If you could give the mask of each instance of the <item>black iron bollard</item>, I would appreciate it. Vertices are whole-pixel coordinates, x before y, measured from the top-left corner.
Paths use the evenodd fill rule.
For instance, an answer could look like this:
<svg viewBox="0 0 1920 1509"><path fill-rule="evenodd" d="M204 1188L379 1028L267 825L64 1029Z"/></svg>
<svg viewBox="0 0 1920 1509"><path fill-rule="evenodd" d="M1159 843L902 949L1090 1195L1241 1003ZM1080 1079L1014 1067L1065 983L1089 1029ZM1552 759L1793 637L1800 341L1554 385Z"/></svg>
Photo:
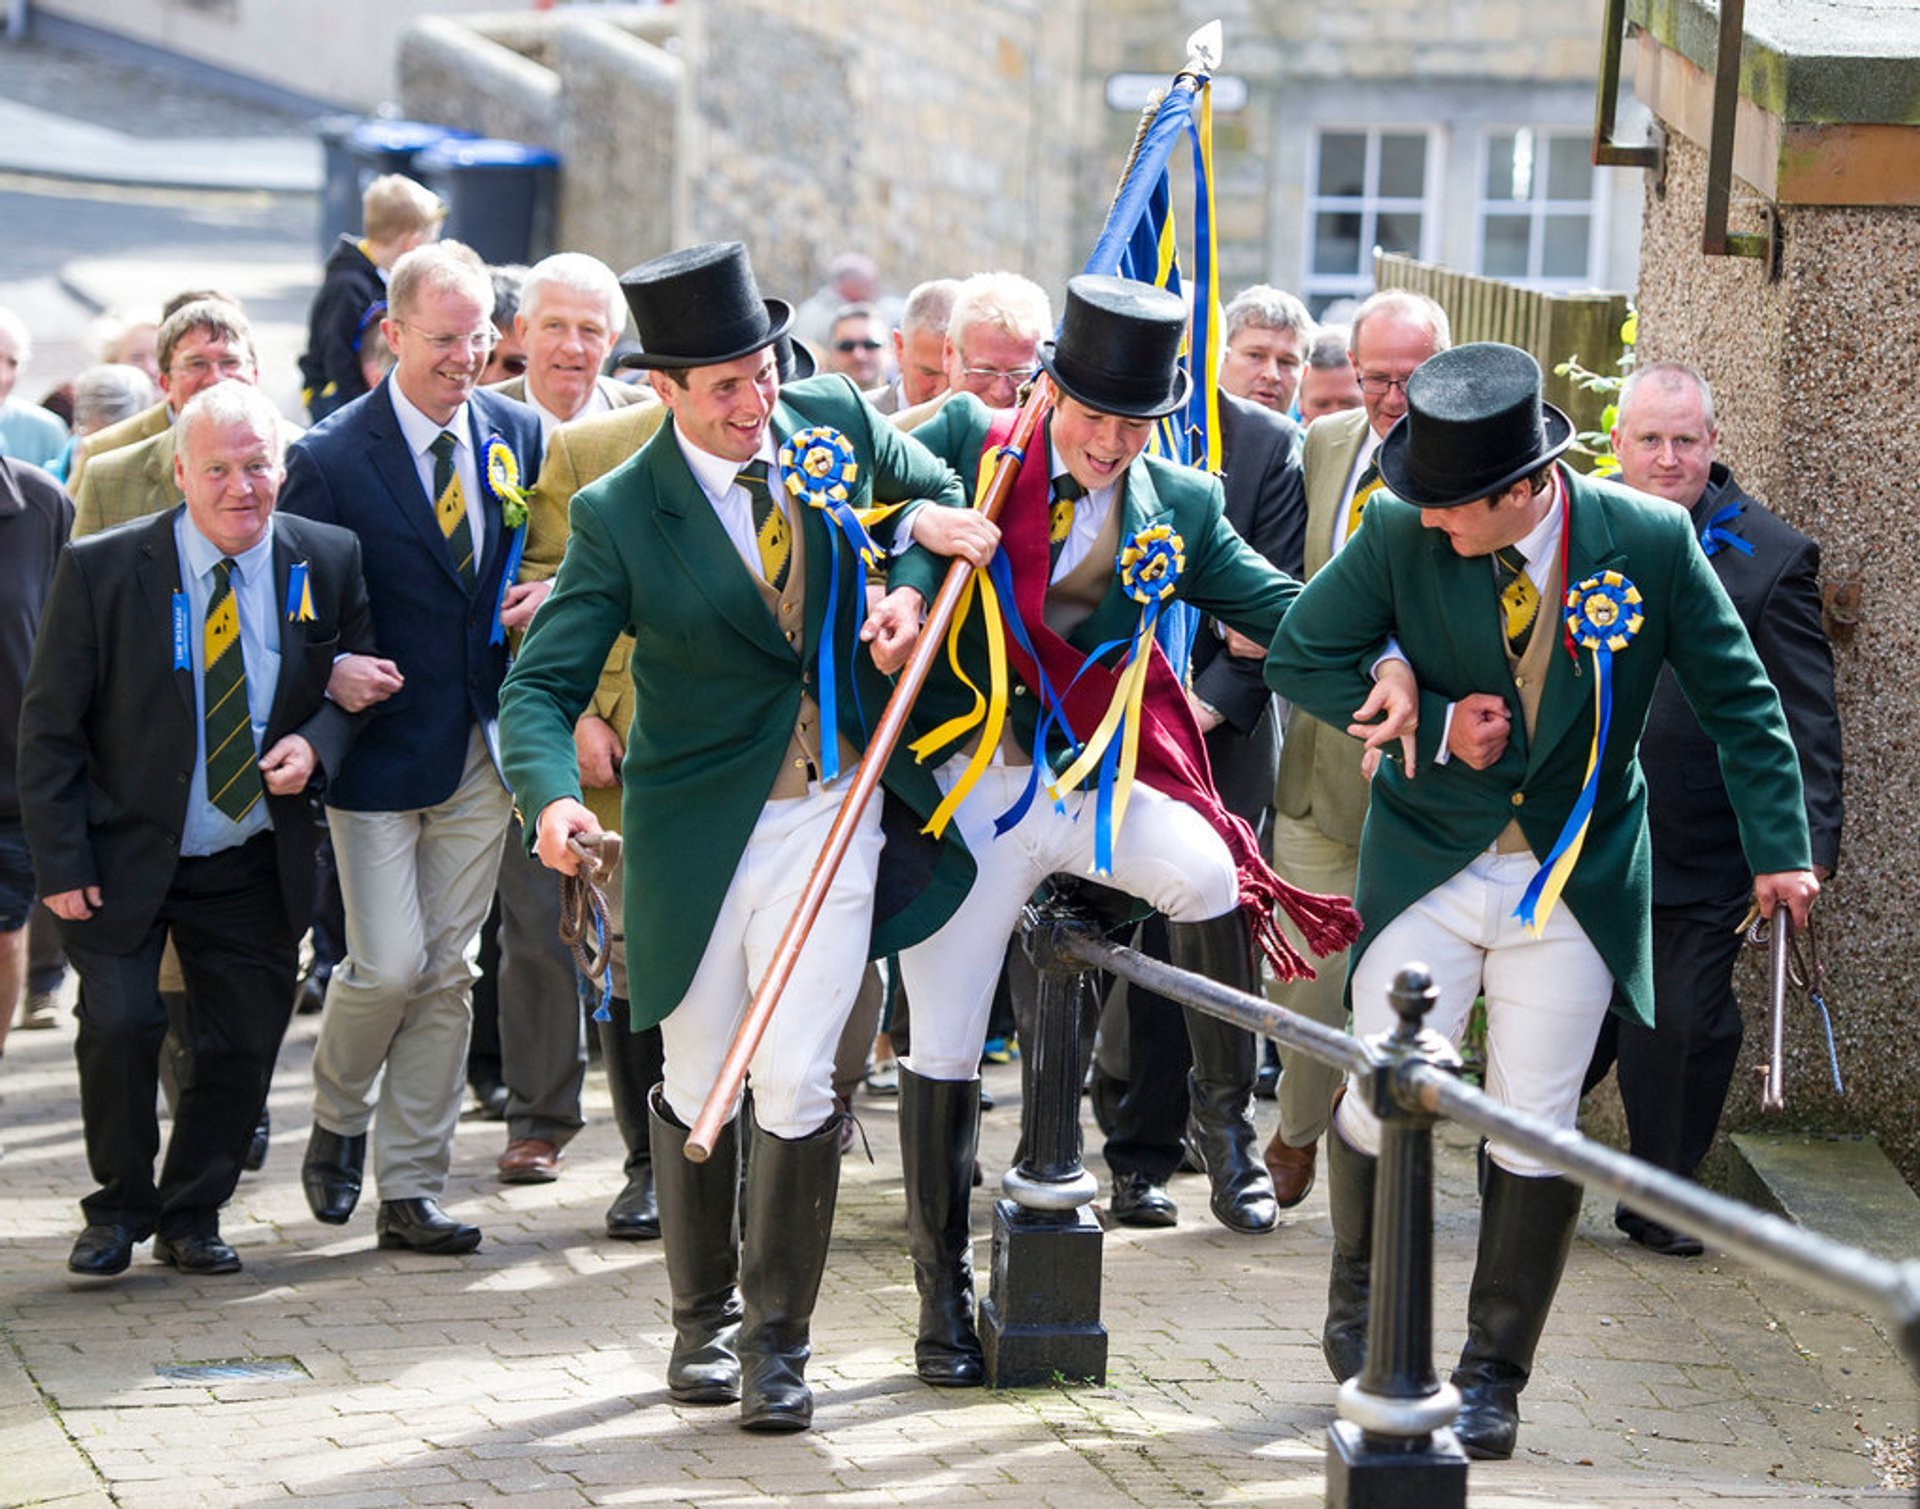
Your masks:
<svg viewBox="0 0 1920 1509"><path fill-rule="evenodd" d="M1027 1106L1027 1152L1022 1162L1003 1176L1004 1198L995 1203L990 1287L981 1307L980 1329L988 1386L997 1388L1022 1387L1064 1380L1105 1383L1108 1335L1099 1317L1103 1234L1089 1207L1099 1186L1081 1162L1079 1132L1080 1008L1085 979L1081 966L1061 960L1053 944L1059 930L1086 926L1082 915L1055 900L1028 911L1024 945L1040 976L1032 1042L1022 1042L1022 1055L1030 1056L1033 1103Z"/></svg>
<svg viewBox="0 0 1920 1509"><path fill-rule="evenodd" d="M1456 1071L1461 1060L1450 1043L1420 1026L1438 995L1425 965L1412 964L1398 972L1390 998L1399 1021L1393 1033L1367 1041L1374 1065L1367 1086L1370 1108L1381 1120L1381 1147L1376 1180L1366 1361L1360 1374L1340 1387L1339 1417L1330 1430L1326 1495L1328 1509L1449 1509L1466 1504L1467 1460L1450 1427L1460 1405L1458 1390L1437 1378L1432 1361L1433 1176L1431 1115L1403 1106L1392 1091L1400 1067L1416 1061Z"/></svg>

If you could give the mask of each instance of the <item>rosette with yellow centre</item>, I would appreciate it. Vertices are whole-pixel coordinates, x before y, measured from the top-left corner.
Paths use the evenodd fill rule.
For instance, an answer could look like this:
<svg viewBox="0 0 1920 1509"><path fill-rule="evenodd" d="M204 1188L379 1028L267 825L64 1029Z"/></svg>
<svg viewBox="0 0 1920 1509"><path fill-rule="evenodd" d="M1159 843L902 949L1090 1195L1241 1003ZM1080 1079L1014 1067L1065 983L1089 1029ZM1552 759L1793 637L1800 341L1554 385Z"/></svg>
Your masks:
<svg viewBox="0 0 1920 1509"><path fill-rule="evenodd" d="M1144 526L1122 545L1115 566L1123 590L1143 607L1132 641L1112 641L1091 652L1090 662L1124 642L1127 651L1116 672L1115 692L1101 720L1075 760L1054 780L1049 793L1056 801L1098 769L1094 865L1098 874L1111 874L1113 843L1126 814L1137 761L1142 708L1155 634L1162 609L1174 599L1185 564L1183 538L1165 522Z"/></svg>
<svg viewBox="0 0 1920 1509"><path fill-rule="evenodd" d="M1638 589L1620 572L1606 571L1585 580L1567 590L1565 624L1573 645L1591 652L1595 662L1595 729L1583 786L1558 838L1532 878L1515 913L1536 935L1544 928L1579 857L1591 821L1612 713L1611 658L1626 648L1644 624L1644 604Z"/></svg>
<svg viewBox="0 0 1920 1509"><path fill-rule="evenodd" d="M830 731L838 727L836 666L843 641L839 553L844 542L866 568L879 568L886 555L868 532L868 526L898 510L900 503L857 510L852 503L860 480L860 461L848 437L830 426L815 426L795 432L778 447L777 458L782 485L791 499L820 511L828 522L828 535L833 561L829 574L828 600L817 652L817 680L822 726L830 733L822 739L823 779L830 782L839 775L837 743ZM865 592L856 592L853 613L857 628L847 650L858 644L857 624L865 612Z"/></svg>

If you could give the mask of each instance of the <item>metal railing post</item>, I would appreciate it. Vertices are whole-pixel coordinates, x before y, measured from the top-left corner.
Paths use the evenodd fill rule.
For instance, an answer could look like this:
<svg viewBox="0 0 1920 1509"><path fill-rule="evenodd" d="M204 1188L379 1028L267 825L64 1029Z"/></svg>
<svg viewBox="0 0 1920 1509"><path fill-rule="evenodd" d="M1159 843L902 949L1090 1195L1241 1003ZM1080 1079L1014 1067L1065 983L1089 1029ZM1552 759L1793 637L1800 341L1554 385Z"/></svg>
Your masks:
<svg viewBox="0 0 1920 1509"><path fill-rule="evenodd" d="M1456 1070L1461 1062L1451 1043L1420 1025L1438 997L1426 967L1412 964L1396 975L1390 999L1399 1023L1392 1033L1368 1042L1373 1065L1365 1084L1370 1108L1381 1122L1381 1141L1376 1181L1366 1361L1359 1375L1342 1384L1328 1448L1326 1503L1330 1509L1449 1509L1466 1504L1467 1460L1450 1427L1461 1403L1457 1389L1437 1378L1432 1359L1433 1193L1432 1114L1405 1106L1395 1092L1395 1081L1409 1064Z"/></svg>
<svg viewBox="0 0 1920 1509"><path fill-rule="evenodd" d="M1040 975L1032 1042L1022 1042L1022 1055L1031 1057L1031 1104L1025 1107L1027 1154L1002 1177L1003 1198L995 1202L990 1287L981 1305L980 1330L988 1386L998 1389L1059 1381L1105 1382L1109 1335L1100 1319L1102 1231L1089 1206L1099 1190L1097 1180L1081 1163L1079 1126L1080 1024L1086 967L1064 957L1057 947L1063 933L1087 931L1085 919L1065 903L1054 900L1029 910L1022 943Z"/></svg>

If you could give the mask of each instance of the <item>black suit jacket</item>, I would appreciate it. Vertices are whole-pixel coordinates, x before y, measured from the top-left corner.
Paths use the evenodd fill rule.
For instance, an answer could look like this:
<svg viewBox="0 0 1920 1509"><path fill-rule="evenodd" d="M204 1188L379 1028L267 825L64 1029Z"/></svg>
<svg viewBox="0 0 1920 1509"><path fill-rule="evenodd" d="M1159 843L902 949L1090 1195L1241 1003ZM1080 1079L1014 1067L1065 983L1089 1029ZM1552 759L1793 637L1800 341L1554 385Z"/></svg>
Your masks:
<svg viewBox="0 0 1920 1509"><path fill-rule="evenodd" d="M181 585L173 528L179 507L70 544L60 558L32 662L22 714L19 773L24 819L40 895L98 885L103 903L90 920L60 924L74 940L107 952L128 952L142 941L173 881L196 749L196 710L192 672L172 667L172 595ZM358 721L324 696L336 654L375 650L357 540L348 532L296 518L275 517L272 553L276 603L284 603L292 564L308 561L314 620L279 619L281 660L262 751L290 732L304 736L319 758L315 786L341 767ZM297 934L311 916L316 833L309 793L268 797L284 906Z"/></svg>
<svg viewBox="0 0 1920 1509"><path fill-rule="evenodd" d="M1264 406L1221 393L1225 513L1227 521L1256 552L1296 578L1301 575L1306 516L1301 456L1302 430L1290 420ZM1272 803L1279 752L1279 731L1261 660L1230 656L1212 620L1205 620L1197 636L1192 659L1192 683L1196 695L1223 714L1224 722L1206 736L1215 784L1228 808L1257 826Z"/></svg>
<svg viewBox="0 0 1920 1509"><path fill-rule="evenodd" d="M1691 510L1696 534L1729 506L1738 512L1715 527L1753 546L1750 555L1732 544L1723 544L1709 557L1778 692L1800 758L1814 864L1837 867L1842 821L1842 752L1831 653L1822 627L1818 545L1745 494L1725 466L1715 463L1706 492ZM1652 700L1639 756L1646 776L1653 861L1653 901L1656 906L1685 906L1744 897L1752 882L1713 742L1707 737L1668 669Z"/></svg>
<svg viewBox="0 0 1920 1509"><path fill-rule="evenodd" d="M490 638L511 536L485 475L486 445L497 435L517 457L521 487L532 487L542 450L539 418L529 406L483 390L470 395L469 418L486 522L473 587L463 586L393 409L389 379L327 418L289 447L281 510L349 528L361 542L377 641L405 677L402 689L373 708L346 768L329 786L328 804L352 811L389 811L427 808L446 800L460 783L474 724L490 730L497 720L499 689L508 665L506 645Z"/></svg>

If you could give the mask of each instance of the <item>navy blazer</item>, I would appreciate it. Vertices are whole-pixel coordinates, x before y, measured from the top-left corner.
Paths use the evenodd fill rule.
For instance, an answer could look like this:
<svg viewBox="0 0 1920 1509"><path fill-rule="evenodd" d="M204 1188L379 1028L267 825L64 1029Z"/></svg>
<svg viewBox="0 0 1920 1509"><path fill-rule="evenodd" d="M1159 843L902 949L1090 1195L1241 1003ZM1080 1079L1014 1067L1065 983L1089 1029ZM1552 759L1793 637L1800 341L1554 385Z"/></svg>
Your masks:
<svg viewBox="0 0 1920 1509"><path fill-rule="evenodd" d="M344 768L328 789L328 805L356 811L393 811L431 807L449 798L460 781L474 723L489 731L497 718L499 689L509 663L506 646L490 642L509 541L497 498L485 483L484 447L496 435L515 453L524 487L538 474L542 447L540 423L531 407L479 390L469 400L471 442L480 464L485 543L472 589L463 586L402 433L389 394L390 378L317 424L290 448L280 510L343 525L360 537L376 640L404 677L403 689L375 707Z"/></svg>

